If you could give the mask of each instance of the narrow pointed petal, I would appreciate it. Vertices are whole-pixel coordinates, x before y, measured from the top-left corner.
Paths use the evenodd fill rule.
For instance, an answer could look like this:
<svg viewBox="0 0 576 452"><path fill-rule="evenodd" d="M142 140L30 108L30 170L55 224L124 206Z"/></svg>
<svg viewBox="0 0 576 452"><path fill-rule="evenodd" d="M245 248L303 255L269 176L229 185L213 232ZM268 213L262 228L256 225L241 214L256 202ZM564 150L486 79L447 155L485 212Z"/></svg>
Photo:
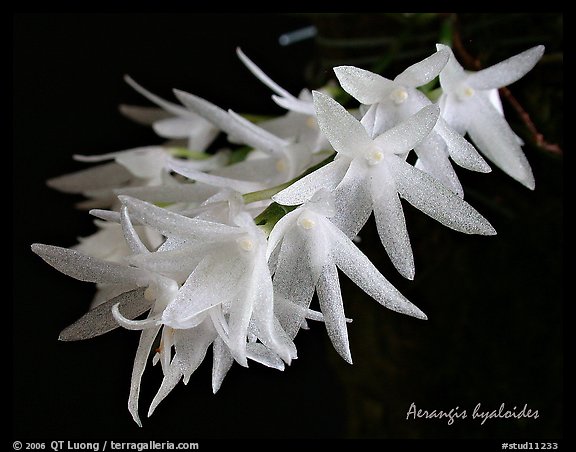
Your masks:
<svg viewBox="0 0 576 452"><path fill-rule="evenodd" d="M132 223L128 214L128 210L126 206L122 206L120 214L121 216L121 224L124 237L133 254L145 254L150 253L148 249L141 240Z"/></svg>
<svg viewBox="0 0 576 452"><path fill-rule="evenodd" d="M348 112L345 108L332 98L318 91L313 91L314 105L320 130L327 138L335 150L352 158L356 156L365 149L372 145L372 141L361 123Z"/></svg>
<svg viewBox="0 0 576 452"><path fill-rule="evenodd" d="M351 240L335 227L330 230L330 235L333 242L333 246L332 251L335 263L353 282L374 299L385 307L394 311L415 317L421 319L427 319L425 314L402 295L377 269L372 263L354 244Z"/></svg>
<svg viewBox="0 0 576 452"><path fill-rule="evenodd" d="M155 122L171 117L171 114L159 108L151 107L146 107L122 104L118 106L121 114L135 122L142 125L151 126Z"/></svg>
<svg viewBox="0 0 576 452"><path fill-rule="evenodd" d="M160 387L157 393L153 399L150 405L147 416L150 417L161 402L174 388L180 380L182 376L180 368L174 360L173 360L166 373L165 374Z"/></svg>
<svg viewBox="0 0 576 452"><path fill-rule="evenodd" d="M45 261L59 271L80 281L100 283L132 284L136 286L142 285L148 278L145 272L139 269L116 263L106 261L92 257L78 251L55 246L40 244L32 244L31 249Z"/></svg>
<svg viewBox="0 0 576 452"><path fill-rule="evenodd" d="M318 169L289 186L272 197L273 200L279 204L288 206L301 204L310 199L319 189L324 188L331 191L341 182L350 164L349 158L339 158Z"/></svg>
<svg viewBox="0 0 576 452"><path fill-rule="evenodd" d="M180 138L187 138L189 135L196 127L194 123L191 119L182 117L171 117L154 122L153 128L157 135L162 137L175 139Z"/></svg>
<svg viewBox="0 0 576 452"><path fill-rule="evenodd" d="M436 77L437 77L448 61L451 53L446 49L440 49L435 53L421 61L410 66L395 78L394 81L400 84L412 87L416 87L421 86L431 81Z"/></svg>
<svg viewBox="0 0 576 452"><path fill-rule="evenodd" d="M213 346L213 357L212 380L212 387L214 395L220 388L224 378L231 367L234 361L228 347L220 337L215 339Z"/></svg>
<svg viewBox="0 0 576 452"><path fill-rule="evenodd" d="M417 165L414 166L432 176L462 199L464 196L464 192L457 175L450 161L445 142L436 132L432 132L421 144L415 147L415 152L418 156Z"/></svg>
<svg viewBox="0 0 576 452"><path fill-rule="evenodd" d="M209 347L218 336L210 321L205 321L196 327L188 330L177 330L175 333L175 340L174 344L175 352L174 362L178 365L183 376L184 385L188 383L190 377L203 361Z"/></svg>
<svg viewBox="0 0 576 452"><path fill-rule="evenodd" d="M260 132L256 133L252 127L246 127L245 122L239 121L224 110L202 98L179 90L174 90L177 97L184 105L212 123L232 137L237 141L242 142L257 149L268 152L277 152L277 150L286 144L285 141L269 133L266 135Z"/></svg>
<svg viewBox="0 0 576 452"><path fill-rule="evenodd" d="M397 154L405 153L412 149L422 141L432 130L436 124L440 113L439 107L435 105L428 105L398 125L386 131L374 139L374 143L383 149L391 152Z"/></svg>
<svg viewBox="0 0 576 452"><path fill-rule="evenodd" d="M475 115L471 118L468 128L468 132L472 140L478 148L486 157L507 174L531 190L535 188L535 180L530 165L521 148L515 135L504 118L499 113L488 101L480 96L476 96L472 100L475 104Z"/></svg>
<svg viewBox="0 0 576 452"><path fill-rule="evenodd" d="M124 78L125 82L138 92L149 100L165 110L177 116L182 116L187 117L194 116L190 112L183 107L171 102L165 100L147 90L140 85L136 82L129 76L125 74Z"/></svg>
<svg viewBox="0 0 576 452"><path fill-rule="evenodd" d="M398 84L375 73L352 66L338 66L333 69L335 74L343 89L363 104L371 105L379 102L386 98L392 90L398 87Z"/></svg>
<svg viewBox="0 0 576 452"><path fill-rule="evenodd" d="M157 335L161 327L159 326L142 331L139 342L134 361L131 379L130 392L128 402L128 409L137 425L143 427L138 412L139 398L141 379L144 372L149 355ZM151 312L151 315L156 314Z"/></svg>
<svg viewBox="0 0 576 452"><path fill-rule="evenodd" d="M140 200L126 196L119 196L120 201L127 206L131 214L131 218L136 220L141 224L145 224L167 236L172 235L198 241L213 241L217 238L229 234L236 234L238 229L227 225L189 218Z"/></svg>
<svg viewBox="0 0 576 452"><path fill-rule="evenodd" d="M294 97L283 97L272 95L272 98L276 104L286 109L286 110L310 116L315 116L315 112L313 104L310 102L304 101Z"/></svg>
<svg viewBox="0 0 576 452"><path fill-rule="evenodd" d="M173 185L130 187L115 189L114 192L118 195L125 195L145 201L153 203L160 202L167 202L174 203L179 202L194 203L192 202L201 203L216 193L219 189L210 185L196 182L198 183L180 183Z"/></svg>
<svg viewBox="0 0 576 452"><path fill-rule="evenodd" d="M382 243L391 261L400 274L406 278L412 280L415 272L414 260L402 206L392 177L387 171L380 172L380 177L372 182L371 186L374 214L379 235Z"/></svg>
<svg viewBox="0 0 576 452"><path fill-rule="evenodd" d="M415 207L446 226L455 230L469 234L495 235L496 231L484 217L465 201L459 197L429 175L417 169L395 156L391 156L388 163L395 180L397 189L402 197Z"/></svg>
<svg viewBox="0 0 576 452"><path fill-rule="evenodd" d="M544 53L545 48L542 44L534 47L487 68L469 75L467 81L470 86L476 89L481 90L495 89L509 85L520 79L536 65Z"/></svg>
<svg viewBox="0 0 576 452"><path fill-rule="evenodd" d="M268 152L274 155L283 155L282 149L289 143L287 141L280 138L246 119L232 110L228 110L228 115L249 133L255 138L252 141L254 147L263 151Z"/></svg>
<svg viewBox="0 0 576 452"><path fill-rule="evenodd" d="M121 312L123 316L129 319L133 319L151 309L152 303L144 297L144 289L140 288L123 293L99 305L84 315L75 322L61 331L58 339L62 341L72 341L88 339L102 335L119 327L119 326L112 313L112 307L118 303Z"/></svg>
<svg viewBox="0 0 576 452"><path fill-rule="evenodd" d="M246 349L247 347L247 354L248 358L259 363L268 367L283 371L285 367L284 363L280 357L270 349L259 343L248 343Z"/></svg>
<svg viewBox="0 0 576 452"><path fill-rule="evenodd" d="M273 91L280 96L288 98L293 97L289 92L284 89L275 82L260 69L253 61L249 59L239 47L237 47L236 52L239 58L250 71L252 74Z"/></svg>
<svg viewBox="0 0 576 452"><path fill-rule="evenodd" d="M119 187L124 185L130 181L133 177L131 173L125 168L115 162L112 162L61 176L49 179L46 183L50 187L66 193L81 193L86 191L106 189L112 187Z"/></svg>
<svg viewBox="0 0 576 452"><path fill-rule="evenodd" d="M364 159L354 159L350 165L343 179L334 191L334 205L336 212L331 221L347 235L352 238L357 235L367 221L372 211L373 207L372 198L370 193L369 184L370 173Z"/></svg>
<svg viewBox="0 0 576 452"><path fill-rule="evenodd" d="M446 143L449 155L459 166L474 171L485 173L491 172L491 168L479 154L471 143L449 126L443 118L439 118L434 131L438 133Z"/></svg>
<svg viewBox="0 0 576 452"><path fill-rule="evenodd" d="M281 310L275 311L280 323L290 338L294 338L298 331L313 297L316 282L313 265L306 241L302 240L299 226L295 226L286 233L282 242L273 282L274 302L285 300L302 309ZM323 264L317 272L322 270ZM322 258L318 255L317 260Z"/></svg>
<svg viewBox="0 0 576 452"><path fill-rule="evenodd" d="M214 175L205 173L196 169L191 168L186 162L181 162L177 160L170 160L169 165L170 169L192 180L217 187L230 188L241 193L246 193L260 190L264 188L260 182L253 182Z"/></svg>
<svg viewBox="0 0 576 452"><path fill-rule="evenodd" d="M352 365L352 360L349 345L345 314L336 265L333 263L328 263L324 268L318 281L317 288L318 299L328 334L335 349L346 362Z"/></svg>

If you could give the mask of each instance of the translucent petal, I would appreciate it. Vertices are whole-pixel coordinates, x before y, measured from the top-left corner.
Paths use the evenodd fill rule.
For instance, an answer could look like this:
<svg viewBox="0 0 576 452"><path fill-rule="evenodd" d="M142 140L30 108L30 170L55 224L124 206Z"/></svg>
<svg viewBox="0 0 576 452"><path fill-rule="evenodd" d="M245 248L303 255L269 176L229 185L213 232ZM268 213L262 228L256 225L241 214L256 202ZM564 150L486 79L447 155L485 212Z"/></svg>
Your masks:
<svg viewBox="0 0 576 452"><path fill-rule="evenodd" d="M74 323L62 330L59 336L59 340L64 341L72 341L88 339L104 334L119 327L119 326L112 313L112 307L118 303L121 312L123 316L129 319L133 319L147 311L151 308L152 303L144 297L144 289L140 288L123 293L99 305L84 315Z"/></svg>
<svg viewBox="0 0 576 452"><path fill-rule="evenodd" d="M179 281L185 281L200 262L208 253L215 252L229 246L229 244L216 245L213 243L200 242L191 246L179 247L176 249L165 251L161 251L129 257L127 261L134 266L148 270L155 273L170 277Z"/></svg>
<svg viewBox="0 0 576 452"><path fill-rule="evenodd" d="M388 152L399 154L404 153L412 149L426 137L433 129L438 119L440 112L439 107L435 105L428 105L398 125L386 131L374 139L374 143L379 147Z"/></svg>
<svg viewBox="0 0 576 452"><path fill-rule="evenodd" d="M368 105L376 103L387 97L392 90L398 87L398 84L379 75L353 66L338 66L333 69L335 74L343 89L350 94L360 102Z"/></svg>
<svg viewBox="0 0 576 452"><path fill-rule="evenodd" d="M254 147L263 151L271 153L275 155L281 155L283 147L287 145L288 142L272 134L266 130L253 123L231 110L227 110L230 117L243 127L247 133L250 133L258 139L254 140L253 139Z"/></svg>
<svg viewBox="0 0 576 452"><path fill-rule="evenodd" d="M112 262L104 261L84 254L75 250L55 246L40 244L32 244L31 249L45 261L59 271L80 281L101 283L132 284L135 286L143 285L148 279L146 273L142 270Z"/></svg>
<svg viewBox="0 0 576 452"><path fill-rule="evenodd" d="M441 116L451 128L452 128L460 135L464 136L468 127L469 119L466 108L465 103L458 101L456 94L442 94L438 102L441 110Z"/></svg>
<svg viewBox="0 0 576 452"><path fill-rule="evenodd" d="M319 128L326 137L337 152L347 155L352 158L358 155L365 149L372 145L372 141L361 123L353 116L341 105L333 99L326 95L318 91L313 91L314 105L316 111Z"/></svg>
<svg viewBox="0 0 576 452"><path fill-rule="evenodd" d="M396 186L401 196L418 209L450 228L469 234L493 235L497 233L489 222L471 206L431 176L417 169L395 156L391 156L388 163L396 182Z"/></svg>
<svg viewBox="0 0 576 452"><path fill-rule="evenodd" d="M354 159L350 165L346 174L334 191L334 202L336 214L331 220L335 225L343 231L350 237L354 237L362 228L368 219L373 208L369 185L370 173L364 159Z"/></svg>
<svg viewBox="0 0 576 452"><path fill-rule="evenodd" d="M174 388L180 380L182 373L177 363L173 360L166 373L165 374L160 387L157 393L153 399L150 405L148 412L148 417L150 417L153 413L159 404Z"/></svg>
<svg viewBox="0 0 576 452"><path fill-rule="evenodd" d="M132 219L149 226L154 229L167 236L173 235L199 241L214 241L222 238L223 235L234 234L238 234L238 229L231 226L200 220L189 218L140 200L126 196L118 196L122 203L128 207Z"/></svg>
<svg viewBox="0 0 576 452"><path fill-rule="evenodd" d="M164 168L167 155L166 150L162 147L151 146L149 147L143 148L120 154L116 157L116 161L127 168L131 173L137 177L145 179L151 179L159 177Z"/></svg>
<svg viewBox="0 0 576 452"><path fill-rule="evenodd" d="M121 223L124 237L133 254L149 253L149 251L146 247L141 240L132 223L128 214L128 210L126 206L122 206L121 211Z"/></svg>
<svg viewBox="0 0 576 452"><path fill-rule="evenodd" d="M125 195L149 202L185 202L189 203L196 202L201 203L220 190L214 186L196 182L198 183L181 183L173 185L132 187L120 188L113 191L119 195Z"/></svg>
<svg viewBox="0 0 576 452"><path fill-rule="evenodd" d="M174 362L178 365L183 376L183 381L186 385L190 377L203 361L206 355L208 347L213 343L217 336L216 332L210 321L206 320L196 327L188 330L176 330L174 334L174 345L175 351Z"/></svg>
<svg viewBox="0 0 576 452"><path fill-rule="evenodd" d="M277 149L285 145L285 141L268 133L265 135L260 132L256 133L253 127L247 127L246 123L238 120L222 109L215 105L197 96L178 90L174 90L175 94L183 104L203 117L234 138L235 141L239 141L260 150L272 152L277 152Z"/></svg>
<svg viewBox="0 0 576 452"><path fill-rule="evenodd" d="M145 369L151 349L158 334L160 328L159 326L142 331L135 357L134 362L131 379L129 399L128 400L128 409L137 425L143 427L138 413L138 404L140 389L141 379ZM150 315L155 315L155 312L151 312Z"/></svg>
<svg viewBox="0 0 576 452"><path fill-rule="evenodd" d="M314 105L310 102L305 101L292 97L283 97L272 95L272 98L276 104L286 109L286 110L295 112L310 116L315 116Z"/></svg>
<svg viewBox="0 0 576 452"><path fill-rule="evenodd" d="M157 121L153 124L153 128L157 135L166 138L172 138L176 139L181 138L187 138L192 131L196 128L194 122L188 118L176 117L172 117Z"/></svg>
<svg viewBox="0 0 576 452"><path fill-rule="evenodd" d="M425 314L409 301L396 289L392 285L376 268L368 258L355 246L351 240L335 227L332 227L329 232L333 243L332 251L335 263L353 282L378 302L389 309L422 319L426 319Z"/></svg>
<svg viewBox="0 0 576 452"><path fill-rule="evenodd" d="M450 127L443 118L439 118L434 131L440 135L446 144L449 155L458 165L469 170L487 173L492 170L489 166L476 150L472 144L468 142L465 138Z"/></svg>
<svg viewBox="0 0 576 452"><path fill-rule="evenodd" d="M289 186L272 197L274 201L282 205L296 205L301 204L311 198L318 189L325 188L330 191L334 189L339 184L346 173L351 161L347 158L339 158L318 169Z"/></svg>
<svg viewBox="0 0 576 452"><path fill-rule="evenodd" d="M280 323L290 338L295 337L305 317L305 311L309 306L312 300L315 285L322 266L316 271L317 275L314 279L313 265L307 242L303 240L298 225L286 232L282 242L273 282L275 303L281 300L285 300L302 309L294 309L277 311L276 314Z"/></svg>
<svg viewBox="0 0 576 452"><path fill-rule="evenodd" d="M329 263L323 269L316 288L321 309L328 334L335 349L346 362L352 364L352 360L350 352L346 322L337 269L335 263Z"/></svg>
<svg viewBox="0 0 576 452"><path fill-rule="evenodd" d="M446 64L439 74L440 85L445 93L450 93L459 86L462 81L468 76L455 57L450 47L442 44L436 44L437 50L445 50L449 52L450 56Z"/></svg>
<svg viewBox="0 0 576 452"><path fill-rule="evenodd" d="M276 249L276 248L281 242L288 231L293 227L295 227L295 223L297 219L297 215L291 214L293 213L288 213L281 218L274 226L268 237L266 255L266 259L269 260L271 255Z"/></svg>
<svg viewBox="0 0 576 452"><path fill-rule="evenodd" d="M477 72L470 74L467 79L467 84L476 89L481 90L496 89L513 83L521 78L534 67L543 55L545 48L543 45L539 45L507 59L499 63Z"/></svg>
<svg viewBox="0 0 576 452"><path fill-rule="evenodd" d="M450 56L450 53L447 49L443 48L421 61L410 66L395 78L394 81L400 84L412 87L416 87L421 86L431 81L436 77L437 77L446 64Z"/></svg>
<svg viewBox="0 0 576 452"><path fill-rule="evenodd" d="M236 52L238 56L243 63L250 71L257 78L263 83L280 96L290 98L288 97L293 97L289 92L284 89L275 82L268 76L251 60L247 57L239 47L237 47Z"/></svg>
<svg viewBox="0 0 576 452"><path fill-rule="evenodd" d="M225 376L233 364L234 360L227 345L225 345L222 339L219 337L213 341L213 357L212 380L212 387L214 395L219 390Z"/></svg>
<svg viewBox="0 0 576 452"><path fill-rule="evenodd" d="M247 345L247 354L248 358L259 363L272 368L282 371L284 370L284 363L280 357L275 353L271 350L266 347L262 344L258 343L251 343Z"/></svg>
<svg viewBox="0 0 576 452"><path fill-rule="evenodd" d="M162 108L167 111L177 116L194 117L195 115L184 108L176 104L165 100L147 90L140 85L127 75L125 75L124 78L125 82L138 92L149 100Z"/></svg>
<svg viewBox="0 0 576 452"><path fill-rule="evenodd" d="M81 193L85 191L105 189L112 187L119 187L129 182L133 177L131 173L125 168L115 162L112 162L50 179L46 182L49 187L67 193Z"/></svg>
<svg viewBox="0 0 576 452"><path fill-rule="evenodd" d="M197 323L194 317L212 307L218 304L229 302L237 297L239 291L243 291L245 287L247 269L244 261L233 254L228 256L221 252L216 252L203 258L180 289L176 297L163 312L163 323L174 328L189 328L191 324Z"/></svg>
<svg viewBox="0 0 576 452"><path fill-rule="evenodd" d="M217 176L236 180L253 182L258 183L271 183L269 182L276 179L280 176L279 165L280 159L276 157L267 156L262 158L246 160L215 170L210 174Z"/></svg>
<svg viewBox="0 0 576 452"><path fill-rule="evenodd" d="M170 169L190 179L218 187L233 189L242 193L246 193L260 190L265 188L262 183L228 178L202 172L192 168L184 162L180 162L176 160L171 160L169 163Z"/></svg>
<svg viewBox="0 0 576 452"><path fill-rule="evenodd" d="M129 105L121 104L119 107L119 111L126 117L142 125L151 126L154 122L168 118L172 115L171 114L159 108L151 107L146 107Z"/></svg>
<svg viewBox="0 0 576 452"><path fill-rule="evenodd" d="M421 144L415 147L415 152L418 156L418 168L431 175L457 195L462 198L464 197L464 192L457 175L453 168L448 156L447 147L444 141L436 132L432 132Z"/></svg>
<svg viewBox="0 0 576 452"><path fill-rule="evenodd" d="M374 177L370 186L372 195L374 214L378 232L382 243L391 261L400 274L411 281L414 277L415 268L413 255L402 206L392 177L384 166L376 179Z"/></svg>
<svg viewBox="0 0 576 452"><path fill-rule="evenodd" d="M468 127L468 132L472 140L478 148L486 157L507 174L531 190L535 187L534 177L530 165L521 148L514 133L506 121L490 103L481 96L475 96L469 101L473 102L475 114L472 118Z"/></svg>

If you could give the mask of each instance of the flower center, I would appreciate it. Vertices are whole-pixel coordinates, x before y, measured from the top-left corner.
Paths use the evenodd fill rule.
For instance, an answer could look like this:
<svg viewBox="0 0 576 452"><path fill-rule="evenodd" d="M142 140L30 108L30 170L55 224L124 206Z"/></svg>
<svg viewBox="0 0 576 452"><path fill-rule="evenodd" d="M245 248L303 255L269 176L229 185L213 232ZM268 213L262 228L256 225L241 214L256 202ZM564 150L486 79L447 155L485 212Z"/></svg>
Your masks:
<svg viewBox="0 0 576 452"><path fill-rule="evenodd" d="M405 102L408 97L408 92L403 88L398 88L394 90L393 90L390 95L390 99L397 105L399 105Z"/></svg>
<svg viewBox="0 0 576 452"><path fill-rule="evenodd" d="M254 248L254 241L249 237L245 236L238 239L237 238L237 242L240 248L245 251L252 251Z"/></svg>
<svg viewBox="0 0 576 452"><path fill-rule="evenodd" d="M306 230L309 230L315 227L316 223L314 220L305 216L303 216L299 218L298 223L299 226Z"/></svg>
<svg viewBox="0 0 576 452"><path fill-rule="evenodd" d="M311 129L317 129L318 127L316 119L314 116L309 116L306 120L306 125Z"/></svg>
<svg viewBox="0 0 576 452"><path fill-rule="evenodd" d="M284 172L286 169L286 161L283 159L279 159L276 163L275 167L278 172Z"/></svg>
<svg viewBox="0 0 576 452"><path fill-rule="evenodd" d="M369 165L372 166L378 164L382 161L384 157L384 153L378 148L374 145L368 152L365 157Z"/></svg>
<svg viewBox="0 0 576 452"><path fill-rule="evenodd" d="M458 98L461 100L466 100L472 97L475 93L474 89L468 86L463 86L458 92Z"/></svg>

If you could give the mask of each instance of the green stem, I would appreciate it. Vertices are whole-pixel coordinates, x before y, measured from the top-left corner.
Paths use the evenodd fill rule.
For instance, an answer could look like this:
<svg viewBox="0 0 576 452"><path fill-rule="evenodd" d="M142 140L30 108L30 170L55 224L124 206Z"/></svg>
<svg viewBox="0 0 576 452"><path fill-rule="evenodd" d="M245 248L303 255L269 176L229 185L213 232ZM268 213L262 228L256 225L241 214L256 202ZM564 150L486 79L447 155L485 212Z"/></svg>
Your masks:
<svg viewBox="0 0 576 452"><path fill-rule="evenodd" d="M307 175L331 162L334 159L335 153L331 153L327 158L307 170L300 175L293 179L289 181L267 189L254 192L247 193L242 196L245 204L247 204L259 201L270 199L274 195L286 188Z"/></svg>

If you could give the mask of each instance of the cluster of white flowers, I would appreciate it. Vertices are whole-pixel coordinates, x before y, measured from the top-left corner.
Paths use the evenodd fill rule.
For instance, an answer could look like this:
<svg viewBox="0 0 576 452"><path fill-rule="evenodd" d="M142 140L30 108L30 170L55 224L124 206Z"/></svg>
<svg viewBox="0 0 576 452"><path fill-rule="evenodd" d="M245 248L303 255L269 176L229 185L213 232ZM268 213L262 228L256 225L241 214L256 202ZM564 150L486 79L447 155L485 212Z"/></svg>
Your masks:
<svg viewBox="0 0 576 452"><path fill-rule="evenodd" d="M81 204L95 216L99 231L71 249L41 244L32 244L32 250L53 267L74 278L98 285L91 311L60 333L60 340L78 340L97 336L120 326L141 332L133 369L128 407L139 426L138 402L141 378L151 354L153 364L160 362L164 379L149 409L148 416L182 378L185 385L213 345L212 389L216 392L234 361L246 367L250 360L282 371L297 355L294 337L312 321L323 322L336 351L348 362L352 363L344 307L338 277L338 268L371 297L389 309L424 320L427 316L395 289L353 242L373 211L382 244L395 268L407 279L415 278L414 260L400 198L446 226L468 234L495 235L492 225L463 199L465 194L451 163L473 171L490 172L484 157L531 190L535 187L531 169L521 149L522 142L506 123L497 89L518 80L532 68L543 54L543 46L535 47L477 73L464 72L449 47L438 44L436 53L408 68L392 80L350 65L333 68L341 87L361 103L358 109L349 111L329 96L330 88L310 92L304 88L297 98L276 84L239 49L237 53L248 69L274 92L273 101L288 111L281 117L259 121L223 109L195 95L174 90L182 106L157 97L126 76L126 82L158 107L120 106L123 113L135 121L151 126L157 134L168 140L165 144L94 156L74 156L79 161L107 163L47 181L50 187L89 198ZM439 77L441 95L433 103L420 88ZM230 148L214 150L214 139L224 132ZM319 303L319 312L310 308L315 292ZM413 166L406 159L413 149L417 157Z"/></svg>

